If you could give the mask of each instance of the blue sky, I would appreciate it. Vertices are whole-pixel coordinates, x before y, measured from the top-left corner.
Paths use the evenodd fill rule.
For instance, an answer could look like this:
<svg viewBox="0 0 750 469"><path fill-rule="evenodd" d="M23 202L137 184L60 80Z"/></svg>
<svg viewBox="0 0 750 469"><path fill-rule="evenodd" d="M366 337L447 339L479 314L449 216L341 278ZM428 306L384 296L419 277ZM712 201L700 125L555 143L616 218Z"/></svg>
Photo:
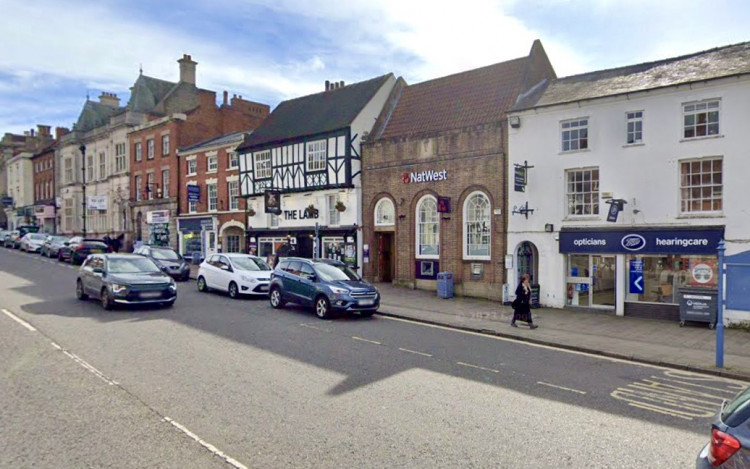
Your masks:
<svg viewBox="0 0 750 469"><path fill-rule="evenodd" d="M216 92L219 100L224 90L274 107L283 100L323 91L325 80L353 83L391 72L415 83L527 55L534 39L540 39L559 77L563 76L666 58L749 40L750 3L745 0L714 1L676 0L547 0L466 0L460 1L424 0L181 0L0 0L0 132L22 133L39 125L72 127L88 95L94 100L104 91L116 93L124 106L141 67L145 75L176 82L179 76L178 59L189 53L197 63L197 85Z"/></svg>

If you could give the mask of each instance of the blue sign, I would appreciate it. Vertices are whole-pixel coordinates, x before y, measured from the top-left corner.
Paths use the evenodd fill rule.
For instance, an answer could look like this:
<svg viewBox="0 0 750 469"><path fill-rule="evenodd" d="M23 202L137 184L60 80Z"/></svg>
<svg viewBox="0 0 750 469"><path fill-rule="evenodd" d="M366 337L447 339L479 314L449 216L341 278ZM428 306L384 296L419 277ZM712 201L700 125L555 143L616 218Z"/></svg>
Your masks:
<svg viewBox="0 0 750 469"><path fill-rule="evenodd" d="M192 184L187 186L187 195L188 201L193 202L199 202L200 198L201 190L199 185Z"/></svg>
<svg viewBox="0 0 750 469"><path fill-rule="evenodd" d="M559 253L624 254L695 254L716 255L719 241L724 237L724 227L712 227L701 229L666 229L598 230L561 230L559 237Z"/></svg>
<svg viewBox="0 0 750 469"><path fill-rule="evenodd" d="M0 204L4 205L5 206L9 206L13 205L13 198L9 196L6 196L1 198L0 200Z"/></svg>
<svg viewBox="0 0 750 469"><path fill-rule="evenodd" d="M630 260L630 272L629 293L634 294L642 294L645 292L644 285L644 278L643 274L644 262L643 260Z"/></svg>

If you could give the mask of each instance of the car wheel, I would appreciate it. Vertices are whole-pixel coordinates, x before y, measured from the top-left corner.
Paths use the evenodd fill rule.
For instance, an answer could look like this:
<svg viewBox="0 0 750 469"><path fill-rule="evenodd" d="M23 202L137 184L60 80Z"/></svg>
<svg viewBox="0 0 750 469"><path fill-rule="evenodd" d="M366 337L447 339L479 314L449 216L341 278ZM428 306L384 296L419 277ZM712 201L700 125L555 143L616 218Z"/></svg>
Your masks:
<svg viewBox="0 0 750 469"><path fill-rule="evenodd" d="M198 291L203 292L207 292L208 288L205 280L203 276L200 276L197 281L197 285Z"/></svg>
<svg viewBox="0 0 750 469"><path fill-rule="evenodd" d="M316 298L314 306L315 306L315 314L321 319L326 319L330 317L330 301L323 295L321 295Z"/></svg>
<svg viewBox="0 0 750 469"><path fill-rule="evenodd" d="M87 300L88 296L84 291L83 285L81 280L77 280L76 287L76 297L80 300Z"/></svg>
<svg viewBox="0 0 750 469"><path fill-rule="evenodd" d="M269 300L270 304L273 308L278 309L284 306L285 302L283 301L281 291L277 286L271 289L269 296Z"/></svg>
<svg viewBox="0 0 750 469"><path fill-rule="evenodd" d="M58 254L57 258L58 262L62 262L63 260L62 253L58 252Z"/></svg>
<svg viewBox="0 0 750 469"><path fill-rule="evenodd" d="M113 307L113 303L112 299L109 294L108 290L105 288L103 288L100 295L101 304L103 309L107 310L111 310Z"/></svg>
<svg viewBox="0 0 750 469"><path fill-rule="evenodd" d="M238 299L240 296L238 290L237 284L234 282L230 282L230 283L228 287L228 293L231 299Z"/></svg>

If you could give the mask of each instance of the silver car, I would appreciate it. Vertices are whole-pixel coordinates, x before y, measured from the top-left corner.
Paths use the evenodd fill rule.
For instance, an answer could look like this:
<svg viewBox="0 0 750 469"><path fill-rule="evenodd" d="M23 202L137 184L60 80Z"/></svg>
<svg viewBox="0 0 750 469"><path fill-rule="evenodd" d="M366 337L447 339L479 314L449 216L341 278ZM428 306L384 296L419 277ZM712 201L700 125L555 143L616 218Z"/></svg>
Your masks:
<svg viewBox="0 0 750 469"><path fill-rule="evenodd" d="M29 253L38 253L40 250L48 235L41 233L26 233L21 239L19 243L20 250Z"/></svg>

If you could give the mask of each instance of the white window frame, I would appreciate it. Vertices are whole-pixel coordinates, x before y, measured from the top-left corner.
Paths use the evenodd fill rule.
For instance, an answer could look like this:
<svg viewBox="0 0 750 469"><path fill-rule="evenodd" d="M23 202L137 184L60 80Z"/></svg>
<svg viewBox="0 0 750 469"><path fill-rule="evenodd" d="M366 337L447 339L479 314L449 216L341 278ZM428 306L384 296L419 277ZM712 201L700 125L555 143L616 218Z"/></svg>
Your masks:
<svg viewBox="0 0 750 469"><path fill-rule="evenodd" d="M233 151L229 151L227 152L228 156L228 169L234 169L239 168L239 156L237 152Z"/></svg>
<svg viewBox="0 0 750 469"><path fill-rule="evenodd" d="M162 135L162 156L168 156L170 152L170 135L168 134L164 134L166 135Z"/></svg>
<svg viewBox="0 0 750 469"><path fill-rule="evenodd" d="M317 140L315 141L307 142L306 147L306 169L308 172L321 171L326 170L327 140Z"/></svg>
<svg viewBox="0 0 750 469"><path fill-rule="evenodd" d="M228 205L230 210L234 211L239 210L239 180L227 181Z"/></svg>
<svg viewBox="0 0 750 469"><path fill-rule="evenodd" d="M134 177L135 193L135 200L137 201L141 201L142 199L142 175L137 175Z"/></svg>
<svg viewBox="0 0 750 469"><path fill-rule="evenodd" d="M463 211L463 258L469 260L491 260L492 221L491 212L491 205L489 197L483 191L475 191L470 194L464 202ZM472 254L472 247L477 247L482 248L486 246L486 254ZM471 243L472 240L480 242ZM483 202L484 208L477 205L482 205Z"/></svg>
<svg viewBox="0 0 750 469"><path fill-rule="evenodd" d="M208 212L216 212L218 209L218 187L216 183L206 184L206 193Z"/></svg>
<svg viewBox="0 0 750 469"><path fill-rule="evenodd" d="M267 220L268 227L273 227L271 228L277 227L279 226L280 216L278 215L273 214L269 213L270 214L267 214L268 219Z"/></svg>
<svg viewBox="0 0 750 469"><path fill-rule="evenodd" d="M169 169L163 169L162 172L162 198L169 198L170 171Z"/></svg>
<svg viewBox="0 0 750 469"><path fill-rule="evenodd" d="M575 119L567 120L560 122L561 152L566 153L581 151L590 149L588 129L589 129L589 117L582 117Z"/></svg>
<svg viewBox="0 0 750 469"><path fill-rule="evenodd" d="M94 155L92 154L88 154L86 160L87 158L86 164L87 162L86 173L86 182L93 182L94 180Z"/></svg>
<svg viewBox="0 0 750 469"><path fill-rule="evenodd" d="M192 200L188 200L188 212L191 213L196 213L197 211L197 207L198 201ZM192 185L196 185L194 184L188 184L188 186Z"/></svg>
<svg viewBox="0 0 750 469"><path fill-rule="evenodd" d="M600 178L600 171L599 167L589 167L585 168L566 169L564 175L566 200L566 217L586 217L599 216L600 212L600 192L599 188ZM577 175L578 177L571 181L570 175ZM580 213L576 213L576 207L581 207ZM595 173L596 179L593 178Z"/></svg>
<svg viewBox="0 0 750 469"><path fill-rule="evenodd" d="M147 173L147 181L146 186L147 194L147 200L153 200L155 197L155 176L154 172L151 172Z"/></svg>
<svg viewBox="0 0 750 469"><path fill-rule="evenodd" d="M148 160L152 160L154 158L155 154L155 148L154 140L153 138L149 138L148 140L147 138L147 158Z"/></svg>
<svg viewBox="0 0 750 469"><path fill-rule="evenodd" d="M638 145L643 143L643 135L644 113L643 109L638 111L632 111L626 112L626 145Z"/></svg>
<svg viewBox="0 0 750 469"><path fill-rule="evenodd" d="M126 161L126 143L117 143L115 146L115 172L119 173L126 170L127 166Z"/></svg>
<svg viewBox="0 0 750 469"><path fill-rule="evenodd" d="M722 213L723 209L723 159L720 155L697 159L679 160L680 194L680 213L685 215ZM683 172L687 168L687 174ZM709 208L705 209L707 203Z"/></svg>
<svg viewBox="0 0 750 469"><path fill-rule="evenodd" d="M415 229L415 249L417 259L439 259L440 251L440 224L439 215L437 211L437 198L431 195L424 195L418 202L416 206ZM422 246L435 246L436 252L427 254L422 253ZM428 227L433 225L437 228L436 232L432 234L425 231ZM430 210L429 213L423 213L423 206L428 209L427 205L434 206L434 211ZM429 244L422 241L431 241L425 238L435 236L434 244Z"/></svg>
<svg viewBox="0 0 750 469"><path fill-rule="evenodd" d="M142 161L142 142L136 142L134 146L135 160L135 161L139 162Z"/></svg>
<svg viewBox="0 0 750 469"><path fill-rule="evenodd" d="M100 152L99 155L99 178L100 180L104 180L107 176L106 163L106 157L104 152Z"/></svg>
<svg viewBox="0 0 750 469"><path fill-rule="evenodd" d="M213 173L217 172L218 168L218 155L215 153L208 153L210 154L206 154L207 162L207 173Z"/></svg>
<svg viewBox="0 0 750 469"><path fill-rule="evenodd" d="M683 119L682 126L682 135L684 140L689 140L713 137L720 135L721 99L711 99L707 100L683 103L682 108Z"/></svg>
<svg viewBox="0 0 750 469"><path fill-rule="evenodd" d="M65 183L73 183L73 173L74 175L73 166L73 159L71 158L65 158L64 161L64 169Z"/></svg>
<svg viewBox="0 0 750 469"><path fill-rule="evenodd" d="M267 150L254 153L254 172L255 180L262 179L267 179L272 177L272 165L271 154L270 150Z"/></svg>
<svg viewBox="0 0 750 469"><path fill-rule="evenodd" d="M326 195L326 199L328 211L328 219L329 225L334 225L332 226L340 225L340 213L335 207L339 199L337 194L330 194Z"/></svg>
<svg viewBox="0 0 750 469"><path fill-rule="evenodd" d="M374 222L375 226L395 226L395 206L392 200L386 197L382 197L377 203L375 207L375 220Z"/></svg>
<svg viewBox="0 0 750 469"><path fill-rule="evenodd" d="M187 159L187 175L189 176L198 174L197 173L197 158Z"/></svg>

